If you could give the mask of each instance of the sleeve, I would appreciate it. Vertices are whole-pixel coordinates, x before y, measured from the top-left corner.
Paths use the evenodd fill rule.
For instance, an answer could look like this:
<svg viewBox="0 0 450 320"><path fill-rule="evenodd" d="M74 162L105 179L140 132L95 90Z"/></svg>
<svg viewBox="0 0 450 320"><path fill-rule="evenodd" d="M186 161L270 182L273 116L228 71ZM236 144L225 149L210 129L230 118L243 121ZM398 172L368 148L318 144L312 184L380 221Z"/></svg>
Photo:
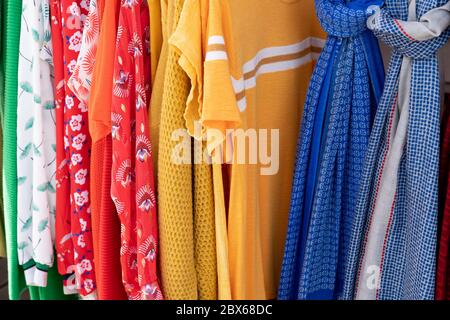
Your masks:
<svg viewBox="0 0 450 320"><path fill-rule="evenodd" d="M178 25L175 31L169 40L170 45L174 46L178 52L180 56L178 63L187 74L191 83L191 87L186 104L186 109L184 115L188 132L193 136L199 139L201 134L195 132L195 121L199 121L201 116L201 107L203 79L201 26L200 1L192 0L187 0L184 4Z"/></svg>
<svg viewBox="0 0 450 320"><path fill-rule="evenodd" d="M186 104L185 116L187 131L197 139L201 139L206 129L214 129L223 133L227 128L236 127L240 122L240 117L232 84L230 69L229 50L223 26L221 4L227 1L211 0L186 0L176 30L169 40L170 45L174 46L180 54L179 63L190 79L191 83L191 89ZM216 226L216 249L217 259L218 295L219 299L231 299L230 279L228 265L228 245L226 221L226 211L220 161L212 164L213 170L215 214ZM222 134L216 145L220 145L224 136ZM208 145L209 151L212 155L213 146Z"/></svg>
<svg viewBox="0 0 450 320"><path fill-rule="evenodd" d="M175 46L180 54L179 64L185 70L191 81L191 90L186 105L185 117L188 130L191 135L199 140L205 129L217 129L224 133L226 129L237 127L240 123L240 117L230 71L230 55L232 43L229 20L227 20L228 14L225 2L217 0L186 0L178 26L169 41L171 45ZM200 122L201 126L195 124Z"/></svg>

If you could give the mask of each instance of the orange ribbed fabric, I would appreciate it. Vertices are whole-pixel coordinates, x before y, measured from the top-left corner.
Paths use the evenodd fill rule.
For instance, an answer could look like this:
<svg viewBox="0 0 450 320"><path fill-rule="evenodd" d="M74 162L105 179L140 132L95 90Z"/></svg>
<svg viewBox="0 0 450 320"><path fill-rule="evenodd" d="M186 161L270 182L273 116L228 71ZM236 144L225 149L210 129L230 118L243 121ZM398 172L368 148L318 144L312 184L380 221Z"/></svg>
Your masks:
<svg viewBox="0 0 450 320"><path fill-rule="evenodd" d="M99 252L98 248L99 220L99 216L100 204L99 200L100 190L96 186L96 181L100 181L98 180L101 179L101 171L91 169L90 173L91 180L90 181L90 188L91 210L91 219L92 233L94 253L94 265L99 260L98 253ZM93 161L97 162L102 159L99 155L101 149L92 142L91 149L91 168L93 167ZM104 0L97 0L97 9L99 14L100 22L103 16L104 6ZM98 287L102 286L99 284L99 276L96 269L96 282ZM95 73L92 77L95 78Z"/></svg>
<svg viewBox="0 0 450 320"><path fill-rule="evenodd" d="M100 299L115 300L128 299L122 283L122 278L120 264L120 222L116 212L115 206L111 198L110 186L111 186L112 150L112 136L110 134L98 142L104 146L103 153L103 170L101 186L101 199L100 218L99 241L99 274L100 282L102 286L99 290Z"/></svg>
<svg viewBox="0 0 450 320"><path fill-rule="evenodd" d="M103 158L103 150L104 148L103 143L96 142L91 144L90 171L90 178L91 176L90 184L91 214L92 236L93 240L94 256L94 266L95 270L97 287L101 287L99 276L99 271L97 265L98 260L99 262L99 250L98 246L99 242L100 214L100 200L101 190L99 187L98 181L101 181L103 172L97 169L99 166L101 169Z"/></svg>

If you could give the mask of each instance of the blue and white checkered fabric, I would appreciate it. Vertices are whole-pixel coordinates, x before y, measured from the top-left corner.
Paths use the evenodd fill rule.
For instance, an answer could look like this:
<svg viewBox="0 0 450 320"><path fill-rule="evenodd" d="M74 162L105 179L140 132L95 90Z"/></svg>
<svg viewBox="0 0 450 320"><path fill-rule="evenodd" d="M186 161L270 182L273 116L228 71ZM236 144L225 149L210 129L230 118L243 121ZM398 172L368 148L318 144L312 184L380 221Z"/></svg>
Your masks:
<svg viewBox="0 0 450 320"><path fill-rule="evenodd" d="M374 204L376 191L376 183L382 169L383 155L386 151L387 141L388 117L397 96L403 94L398 91L399 77L403 56L412 57L412 72L408 127L405 148L398 173L397 189L392 224L389 230L381 270L380 284L377 295L378 299L434 299L435 261L437 234L437 193L438 181L440 106L439 79L436 51L448 41L449 31L434 39L420 42L410 38L396 23L395 19L406 21L408 16L408 0L386 0L386 4L381 13L381 17L374 31L375 35L392 48L394 52L391 59L383 95L375 118L361 180L361 185L356 208L345 273L344 290L341 299L354 299L355 283L361 258L364 254L362 243L368 231L371 218L371 209ZM443 5L449 0L416 0L417 18L432 9Z"/></svg>
<svg viewBox="0 0 450 320"><path fill-rule="evenodd" d="M296 166L294 176L288 229L279 288L279 299L334 299L343 288L343 274L350 234L359 182L375 109L381 95L384 78L383 64L376 39L366 28L367 7L374 4L380 4L380 0L357 0L349 2L342 0L315 0L316 10L322 26L328 34L328 39L313 74L305 103L301 133L298 144Z"/></svg>

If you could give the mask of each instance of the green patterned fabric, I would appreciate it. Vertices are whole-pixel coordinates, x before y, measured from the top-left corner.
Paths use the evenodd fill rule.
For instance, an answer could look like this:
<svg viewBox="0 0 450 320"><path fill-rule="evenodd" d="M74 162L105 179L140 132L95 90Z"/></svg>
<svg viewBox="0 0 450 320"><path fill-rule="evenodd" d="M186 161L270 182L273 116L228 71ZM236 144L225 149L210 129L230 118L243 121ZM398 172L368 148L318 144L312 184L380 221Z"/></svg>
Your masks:
<svg viewBox="0 0 450 320"><path fill-rule="evenodd" d="M5 20L4 27L2 29L4 40L3 46L4 78L5 84L4 89L3 124L4 128L3 133L4 142L3 147L3 170L9 174L3 175L3 194L8 265L9 296L11 300L15 300L19 299L22 292L25 288L25 283L23 273L19 267L18 263L17 246L17 186L16 163L16 128L17 88L18 56L21 12L22 0L4 0L3 4L5 8L3 16Z"/></svg>
<svg viewBox="0 0 450 320"><path fill-rule="evenodd" d="M2 153L3 131L3 108L4 86L4 81L3 55L2 50L0 50L0 182L3 168L2 161ZM0 252L0 257L6 257L6 246L4 228L3 200L3 197L0 196ZM0 4L0 48L4 48L3 41L3 37L2 33L3 27L3 18L4 14L3 7L3 0ZM0 194L2 194L1 182L0 185Z"/></svg>

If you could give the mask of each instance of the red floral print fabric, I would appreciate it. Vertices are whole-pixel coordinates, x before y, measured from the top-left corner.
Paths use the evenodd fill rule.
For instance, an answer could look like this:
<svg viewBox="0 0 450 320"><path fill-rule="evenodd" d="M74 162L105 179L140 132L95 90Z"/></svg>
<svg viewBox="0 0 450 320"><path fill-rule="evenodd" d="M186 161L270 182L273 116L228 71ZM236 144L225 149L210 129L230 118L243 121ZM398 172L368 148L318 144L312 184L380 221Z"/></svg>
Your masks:
<svg viewBox="0 0 450 320"><path fill-rule="evenodd" d="M147 1L139 0L122 0L119 16L119 23L117 35L112 106L112 145L113 153L111 194L121 222L121 253L122 279L129 299L138 300L158 300L163 298L158 281L157 262L158 249L157 217L152 158L147 112L150 95L150 59L149 36L149 14Z"/></svg>
<svg viewBox="0 0 450 320"><path fill-rule="evenodd" d="M56 243L58 270L64 277L64 290L66 294L79 293L82 298L89 299L96 299L96 288L93 255L89 192L89 168L90 140L87 121L88 117L86 104L79 101L67 85L69 79L73 73L80 50L83 27L83 23L88 13L89 5L89 0L52 0L51 12L52 16L52 37L54 53L55 79L56 123L57 127L56 156L57 165L56 178L57 182Z"/></svg>

